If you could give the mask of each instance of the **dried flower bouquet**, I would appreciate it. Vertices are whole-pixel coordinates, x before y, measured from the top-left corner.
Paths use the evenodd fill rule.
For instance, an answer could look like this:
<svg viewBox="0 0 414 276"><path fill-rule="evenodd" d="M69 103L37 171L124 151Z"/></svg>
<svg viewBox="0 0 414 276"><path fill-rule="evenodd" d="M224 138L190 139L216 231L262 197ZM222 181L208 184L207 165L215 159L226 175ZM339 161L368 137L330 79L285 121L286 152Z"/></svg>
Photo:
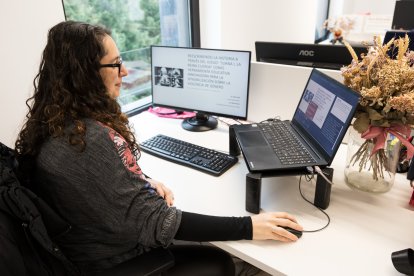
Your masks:
<svg viewBox="0 0 414 276"><path fill-rule="evenodd" d="M379 37L375 38L374 45L370 47L367 54L362 56L360 60L350 45L346 42L344 43L352 55L353 61L347 66L342 68L342 74L346 85L359 93L361 97L352 127L359 132L366 141L352 158L351 162L360 161L359 165L361 170L370 160L374 179L384 178L384 169L388 172L386 156L384 152L385 142L388 133L394 134L407 148L407 158L411 158L414 152L414 148L408 140L410 136L411 127L414 123L414 52L408 50L409 39L406 35L404 38L393 39L383 46ZM368 144L373 144L371 150Z"/></svg>

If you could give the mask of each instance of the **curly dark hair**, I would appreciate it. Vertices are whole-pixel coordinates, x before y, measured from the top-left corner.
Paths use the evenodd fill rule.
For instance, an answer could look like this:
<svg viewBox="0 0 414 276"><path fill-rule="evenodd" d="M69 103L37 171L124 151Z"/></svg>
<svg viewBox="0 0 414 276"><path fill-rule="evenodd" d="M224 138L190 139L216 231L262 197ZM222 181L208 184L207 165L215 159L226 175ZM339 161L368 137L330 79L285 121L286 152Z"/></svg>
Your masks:
<svg viewBox="0 0 414 276"><path fill-rule="evenodd" d="M66 21L58 24L49 30L47 44L43 52L38 74L33 81L34 93L26 102L29 110L26 116L26 120L15 144L16 152L20 160L25 159L34 160L43 142L50 137L67 137L69 143L82 152L86 145L84 139L86 130L85 119L92 119L100 122L112 128L123 136L135 154L139 156L139 147L133 134L126 115L122 113L118 102L109 96L100 73L100 61L106 53L103 44L104 37L110 35L110 31L103 27L80 22ZM73 124L71 130L66 129Z"/></svg>

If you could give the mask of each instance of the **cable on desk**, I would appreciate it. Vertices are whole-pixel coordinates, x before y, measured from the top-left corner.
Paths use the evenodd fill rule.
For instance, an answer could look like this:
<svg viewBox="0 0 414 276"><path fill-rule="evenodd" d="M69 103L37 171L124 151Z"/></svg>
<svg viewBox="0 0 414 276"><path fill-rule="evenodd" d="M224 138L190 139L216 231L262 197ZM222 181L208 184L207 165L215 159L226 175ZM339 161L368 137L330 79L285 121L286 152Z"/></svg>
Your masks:
<svg viewBox="0 0 414 276"><path fill-rule="evenodd" d="M328 227L330 223L330 218L328 214L325 211L318 207L313 204L310 200L306 199L302 192L301 188L302 174L299 179L299 191L302 198L307 202L313 206L318 209L326 216L328 221L327 221L326 225L325 225L321 228L313 230L304 230L301 232L308 233L317 232L322 230ZM314 173L310 174L312 175L305 175L306 180L309 182L314 178Z"/></svg>
<svg viewBox="0 0 414 276"><path fill-rule="evenodd" d="M254 122L247 121L243 121L238 119L222 117L216 117L216 119L225 124L228 126L235 125L250 124Z"/></svg>
<svg viewBox="0 0 414 276"><path fill-rule="evenodd" d="M227 117L226 120L221 117L217 117L216 119L221 122L228 126L234 125L226 121L227 120L229 119Z"/></svg>
<svg viewBox="0 0 414 276"><path fill-rule="evenodd" d="M234 125L236 124L240 125L245 124L253 124L256 122L246 120L246 121L241 120L232 118L220 117L215 117L216 119L225 124L228 126ZM268 122L279 121L281 120L279 116L275 116L275 117L260 121L259 123ZM237 123L232 123L234 124L227 122L230 120L231 120Z"/></svg>
<svg viewBox="0 0 414 276"><path fill-rule="evenodd" d="M235 121L239 124L244 124L238 119L234 119L234 121Z"/></svg>
<svg viewBox="0 0 414 276"><path fill-rule="evenodd" d="M260 121L260 123L268 122L281 121L281 120L280 116L276 116L272 118L269 118L265 120Z"/></svg>

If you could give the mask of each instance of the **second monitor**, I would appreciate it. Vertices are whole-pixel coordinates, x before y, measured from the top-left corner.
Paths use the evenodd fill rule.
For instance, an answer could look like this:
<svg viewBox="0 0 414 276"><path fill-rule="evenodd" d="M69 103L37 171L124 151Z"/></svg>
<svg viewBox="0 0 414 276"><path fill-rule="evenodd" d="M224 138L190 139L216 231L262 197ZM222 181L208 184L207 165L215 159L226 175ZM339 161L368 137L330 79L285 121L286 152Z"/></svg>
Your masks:
<svg viewBox="0 0 414 276"><path fill-rule="evenodd" d="M338 70L351 63L352 57L348 49L343 45L317 44L293 43L256 41L255 44L256 56L256 60L260 62L276 63L281 64L320 68ZM352 45L353 49L360 59L362 53L366 54L369 49L365 46L358 46Z"/></svg>
<svg viewBox="0 0 414 276"><path fill-rule="evenodd" d="M217 125L217 120L211 115L240 119L247 119L250 66L251 55L250 51L242 51L196 48L171 47L167 46L151 46L152 88L152 102L154 106L170 108L180 111L196 111L196 116L183 121L182 125L184 129L192 131L203 131L214 129Z"/></svg>

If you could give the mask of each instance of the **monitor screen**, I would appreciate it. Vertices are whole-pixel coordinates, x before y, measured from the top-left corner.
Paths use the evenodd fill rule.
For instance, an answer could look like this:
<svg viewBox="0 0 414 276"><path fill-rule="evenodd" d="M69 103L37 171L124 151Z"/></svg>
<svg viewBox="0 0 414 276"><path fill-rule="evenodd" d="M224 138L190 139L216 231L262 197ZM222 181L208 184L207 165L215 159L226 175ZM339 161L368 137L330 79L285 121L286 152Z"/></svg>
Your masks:
<svg viewBox="0 0 414 276"><path fill-rule="evenodd" d="M325 158L333 158L352 119L360 97L360 95L341 83L327 76L318 70L314 69L311 74L301 99L293 117L292 124L317 141L319 148L318 150L326 154Z"/></svg>
<svg viewBox="0 0 414 276"><path fill-rule="evenodd" d="M183 121L183 128L192 131L203 131L215 128L218 121L210 115L241 119L247 119L251 51L245 51L193 48L162 46L151 46L152 100L153 106L166 107L181 111L195 111L197 116Z"/></svg>
<svg viewBox="0 0 414 276"><path fill-rule="evenodd" d="M414 6L414 1L408 1L404 0L406 1L396 1L395 4L394 14L393 15L392 28L396 30L413 30L414 28L414 18L413 14Z"/></svg>

